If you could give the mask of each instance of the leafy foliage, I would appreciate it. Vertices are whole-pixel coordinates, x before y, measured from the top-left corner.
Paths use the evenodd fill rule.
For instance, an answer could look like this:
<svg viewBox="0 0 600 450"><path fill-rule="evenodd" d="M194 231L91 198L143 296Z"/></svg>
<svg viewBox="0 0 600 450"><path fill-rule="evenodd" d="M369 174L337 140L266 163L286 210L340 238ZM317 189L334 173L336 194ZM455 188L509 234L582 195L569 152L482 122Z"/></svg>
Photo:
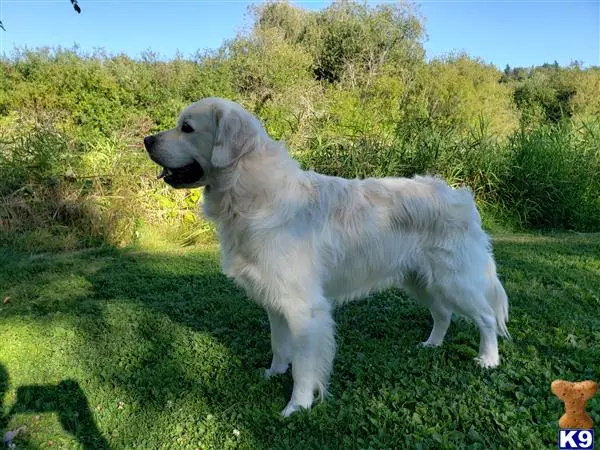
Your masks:
<svg viewBox="0 0 600 450"><path fill-rule="evenodd" d="M503 220L523 227L576 229L583 231L600 229L600 205L597 176L599 164L600 68L561 67L556 64L527 69L507 67L504 72L461 53L426 62L422 44L424 31L416 13L407 4L372 6L339 0L321 11L308 11L284 2L263 3L250 9L254 22L253 27L212 52L199 53L193 58L162 61L149 51L136 61L124 55L108 55L101 50L86 54L77 49L19 49L0 63L0 196L0 225L4 231L68 237L66 246L79 246L99 242L122 245L136 241L140 228L165 223L171 228L183 227L188 243L206 237L206 224L195 220L189 198L201 198L198 192L173 191L152 179L156 168L143 153L142 136L172 126L179 111L190 102L205 96L223 96L239 102L261 118L272 137L284 140L305 167L336 175L363 177L385 175L406 176L426 172L442 174L451 184L467 184L474 190L481 205ZM62 221L65 202L78 205L78 213Z"/></svg>

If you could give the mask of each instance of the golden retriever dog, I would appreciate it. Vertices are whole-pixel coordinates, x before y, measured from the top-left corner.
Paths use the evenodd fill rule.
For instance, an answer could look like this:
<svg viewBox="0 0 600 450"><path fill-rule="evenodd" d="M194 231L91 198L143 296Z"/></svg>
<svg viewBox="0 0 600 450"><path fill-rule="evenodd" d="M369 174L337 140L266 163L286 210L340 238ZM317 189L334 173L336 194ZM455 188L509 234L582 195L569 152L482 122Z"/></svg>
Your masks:
<svg viewBox="0 0 600 450"><path fill-rule="evenodd" d="M508 302L506 293L498 277L489 239L484 231L471 191L466 188L453 189L442 180L434 177L345 179L302 170L283 145L269 137L259 121L238 104L221 98L205 98L187 107L179 117L176 127L145 138L144 143L150 158L162 168L159 177L174 188L193 188L204 186L203 213L218 227L222 270L267 312L271 330L272 363L264 375L269 377L286 372L291 362L293 393L281 415L287 416L302 408L309 409L316 397L322 399L326 392L335 352L333 307L395 285L430 309L434 326L423 346L441 346L454 312L471 318L480 330L479 356L475 359L482 367L489 368L499 365L498 334L507 338Z"/></svg>

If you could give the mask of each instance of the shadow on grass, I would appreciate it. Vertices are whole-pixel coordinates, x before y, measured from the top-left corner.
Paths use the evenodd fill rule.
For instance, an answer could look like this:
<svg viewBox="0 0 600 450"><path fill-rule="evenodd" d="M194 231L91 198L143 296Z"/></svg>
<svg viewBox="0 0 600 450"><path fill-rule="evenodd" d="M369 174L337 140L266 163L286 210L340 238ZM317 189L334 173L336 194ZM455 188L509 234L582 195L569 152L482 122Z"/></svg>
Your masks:
<svg viewBox="0 0 600 450"><path fill-rule="evenodd" d="M600 303L600 234L564 235L556 236L508 236L497 239L494 246L502 278L509 295L511 310L509 328L522 348L527 347L538 357L552 360L559 376L570 376L574 379L600 379L600 325L597 314Z"/></svg>
<svg viewBox="0 0 600 450"><path fill-rule="evenodd" d="M590 349L600 332L590 310L600 289L597 276L598 266L588 267L585 260L598 261L599 246L597 241L531 238L530 242L506 239L495 242L498 265L510 297L512 343L502 342L503 366L490 374L477 370L471 361L477 352L478 334L474 327L463 322L453 323L445 347L429 351L416 348L416 344L426 338L430 327L429 313L423 307L401 300L394 290L377 295L368 302L353 303L336 312L339 345L331 388L334 397L308 414L284 422L277 416L291 393L291 377L287 375L270 381L261 380L258 368L268 366L270 355L269 328L266 314L220 273L216 253L193 251L150 253L111 250L59 256L31 261L22 280L48 272L45 282L54 290L52 283L68 274L82 278L86 291L54 300L41 300L34 291L26 308L15 308L7 314L25 315L41 322L62 313L86 338L78 350L83 369L99 382L126 392L131 402L159 418L168 404L182 404L190 398L199 400L196 409L203 417L186 418L193 439L202 437L194 432L214 425L223 436L238 427L253 447L296 447L310 440L314 447L336 441L341 447L368 446L376 436L380 445L413 445L434 435L433 428L456 444L477 444L479 438L470 431L473 427L486 437L483 444L511 446L526 441L555 445L555 424L561 404L549 392L549 383L556 378L599 378L598 352ZM427 424L412 423L422 404L428 412ZM214 437L214 441L203 441L207 447L219 447L224 438ZM469 408L480 412L472 418L465 414ZM519 420L530 424L521 428L514 425ZM513 437L502 430L512 429Z"/></svg>
<svg viewBox="0 0 600 450"><path fill-rule="evenodd" d="M6 415L0 418L0 435L4 436L7 431L6 427L14 414L22 413L35 414L52 412L56 413L63 429L77 439L84 449L97 449L106 450L110 448L107 442L98 429L95 422L85 395L77 382L73 380L64 380L55 385L27 385L18 387L15 402ZM7 370L0 363L0 401L8 389L9 379ZM0 402L0 411L5 410Z"/></svg>

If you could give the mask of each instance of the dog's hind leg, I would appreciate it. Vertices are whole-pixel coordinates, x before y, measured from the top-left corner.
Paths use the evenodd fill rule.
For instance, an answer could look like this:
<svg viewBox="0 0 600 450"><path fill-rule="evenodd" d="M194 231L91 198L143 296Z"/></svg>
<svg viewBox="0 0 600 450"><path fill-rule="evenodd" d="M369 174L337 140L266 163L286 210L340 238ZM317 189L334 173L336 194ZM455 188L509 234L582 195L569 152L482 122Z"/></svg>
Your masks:
<svg viewBox="0 0 600 450"><path fill-rule="evenodd" d="M281 314L268 308L267 311L270 325L271 335L271 343L273 356L270 368L265 371L264 378L269 378L276 375L285 373L292 360L292 341L289 329L285 317Z"/></svg>
<svg viewBox="0 0 600 450"><path fill-rule="evenodd" d="M499 363L499 356L497 336L498 331L496 317L494 311L487 301L483 293L479 292L472 288L461 288L455 285L453 288L447 288L443 290L443 294L454 310L471 318L479 328L480 336L479 354L476 360L481 367L488 368L496 367Z"/></svg>
<svg viewBox="0 0 600 450"><path fill-rule="evenodd" d="M404 284L400 286L410 297L429 308L433 321L433 327L427 340L418 345L428 347L436 347L442 344L452 319L452 310L448 309L446 305L427 294L426 289L413 282L407 280Z"/></svg>
<svg viewBox="0 0 600 450"><path fill-rule="evenodd" d="M420 345L426 347L437 347L442 344L451 322L452 315L452 311L448 309L442 304L433 300L429 307L433 320L433 327L427 340L421 343Z"/></svg>
<svg viewBox="0 0 600 450"><path fill-rule="evenodd" d="M321 399L326 395L327 386L335 353L334 324L330 306L326 299L322 298L311 305L305 305L296 308L292 311L285 311L287 322L291 333L293 346L292 366L293 386L292 396L288 404L282 412L282 416L288 416L302 408L309 409L313 403L315 389Z"/></svg>
<svg viewBox="0 0 600 450"><path fill-rule="evenodd" d="M499 354L497 336L497 325L495 315L491 312L484 312L486 313L481 312L472 317L479 328L480 332L480 336L479 355L476 360L482 368L492 368L498 366L499 362Z"/></svg>

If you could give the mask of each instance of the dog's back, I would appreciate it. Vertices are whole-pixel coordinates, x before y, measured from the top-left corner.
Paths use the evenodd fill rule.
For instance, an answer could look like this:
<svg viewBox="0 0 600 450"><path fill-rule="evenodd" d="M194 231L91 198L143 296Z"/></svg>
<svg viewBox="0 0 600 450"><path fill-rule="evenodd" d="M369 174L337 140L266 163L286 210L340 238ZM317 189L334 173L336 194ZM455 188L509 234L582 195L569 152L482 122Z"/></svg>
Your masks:
<svg viewBox="0 0 600 450"><path fill-rule="evenodd" d="M313 213L313 238L317 241L314 247L318 249L323 283L326 295L339 300L360 297L372 291L401 283L406 274L419 272L419 276L429 279L440 265L453 266L469 246L471 254L479 254L479 259L487 258L488 239L481 227L481 222L471 191L465 188L453 189L442 180L431 177L366 179L362 180L350 180L311 173L319 193Z"/></svg>

